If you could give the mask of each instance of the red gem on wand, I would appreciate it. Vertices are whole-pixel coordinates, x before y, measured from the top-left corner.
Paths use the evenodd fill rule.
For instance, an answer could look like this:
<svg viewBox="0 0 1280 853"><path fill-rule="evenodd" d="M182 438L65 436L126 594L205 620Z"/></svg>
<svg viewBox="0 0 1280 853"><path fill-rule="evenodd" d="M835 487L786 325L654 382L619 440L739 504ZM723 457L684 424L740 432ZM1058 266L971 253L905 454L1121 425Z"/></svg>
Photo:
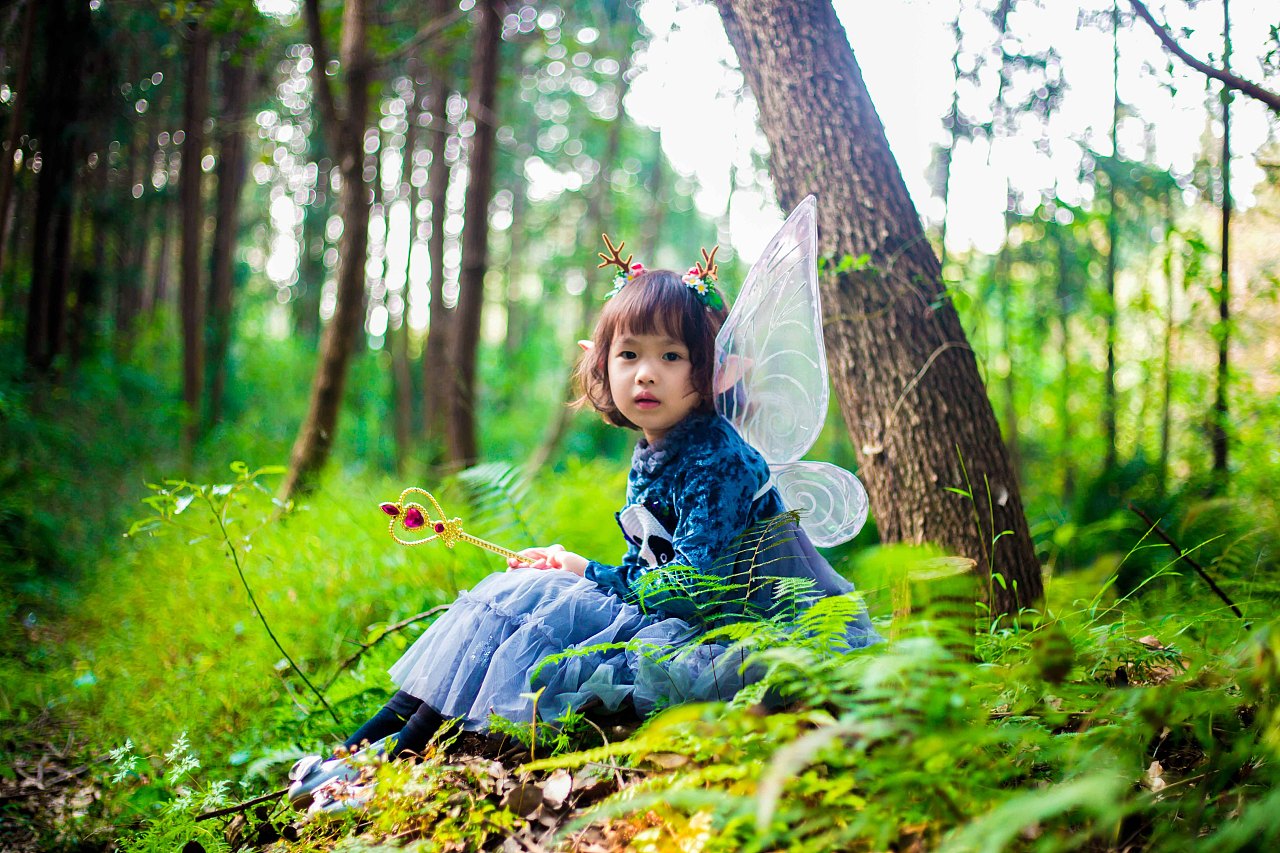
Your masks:
<svg viewBox="0 0 1280 853"><path fill-rule="evenodd" d="M394 518L400 514L400 508L394 503L388 503L390 502L380 504L380 509L386 514Z"/></svg>
<svg viewBox="0 0 1280 853"><path fill-rule="evenodd" d="M403 523L406 528L413 529L419 528L425 525L426 521L422 511L416 507L410 507L404 514Z"/></svg>
<svg viewBox="0 0 1280 853"><path fill-rule="evenodd" d="M436 522L434 525L434 529L437 534L445 532L445 526L443 522Z"/></svg>

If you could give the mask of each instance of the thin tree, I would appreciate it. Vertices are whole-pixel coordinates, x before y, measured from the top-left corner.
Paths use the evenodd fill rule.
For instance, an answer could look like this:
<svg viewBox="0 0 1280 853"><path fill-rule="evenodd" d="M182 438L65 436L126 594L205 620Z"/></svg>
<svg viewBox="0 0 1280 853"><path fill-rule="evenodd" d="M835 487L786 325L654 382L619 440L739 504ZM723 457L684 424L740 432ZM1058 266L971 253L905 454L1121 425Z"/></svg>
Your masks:
<svg viewBox="0 0 1280 853"><path fill-rule="evenodd" d="M339 251L336 300L333 316L322 336L320 356L311 389L308 411L292 448L289 470L280 488L281 495L286 498L313 485L332 448L348 367L364 318L364 273L367 250L371 192L363 178L364 139L369 107L369 86L373 70L368 50L369 0L345 0L339 61L345 84L345 105L340 105L327 73L328 55L321 24L319 0L305 0L304 14L314 56L313 78L329 149L337 156L342 181L338 208L344 226Z"/></svg>
<svg viewBox="0 0 1280 853"><path fill-rule="evenodd" d="M430 272L429 324L423 359L423 429L428 447L442 449L445 444L446 426L451 399L450 328L453 315L444 302L445 223L447 218L447 194L452 171L446 155L451 129L446 113L451 84L450 80L452 53L447 43L434 52L430 70L429 94L425 110L431 115L428 130L430 159L427 178L430 208L430 231L428 239L428 257ZM433 0L432 14L441 20L448 11L450 0Z"/></svg>
<svg viewBox="0 0 1280 853"><path fill-rule="evenodd" d="M453 402L447 423L447 456L452 465L466 467L478 458L476 423L476 369L488 252L488 207L492 191L497 123L496 101L501 39L500 0L481 0L477 4L477 18L468 110L475 124L468 160L468 184L466 189L458 305L451 342L451 374L455 381Z"/></svg>
<svg viewBox="0 0 1280 853"><path fill-rule="evenodd" d="M252 55L241 52L238 38L232 37L220 62L223 94L220 122L215 225L211 254L211 272L208 307L209 424L217 424L222 416L227 374L227 357L231 336L234 283L234 249L240 225L240 204L247 171L247 109L254 79Z"/></svg>
<svg viewBox="0 0 1280 853"><path fill-rule="evenodd" d="M1105 447L1105 471L1111 471L1117 465L1117 391L1115 382L1117 325L1116 286L1119 246L1119 219L1117 183L1119 179L1120 157L1118 149L1118 129L1121 107L1118 89L1119 81L1119 37L1120 21L1119 0L1114 1L1111 16L1113 49L1112 56L1112 111L1110 132L1111 152L1110 169L1107 173L1107 196L1108 202L1107 227L1108 243L1105 277L1106 297L1104 304L1106 365L1104 379L1103 424Z"/></svg>
<svg viewBox="0 0 1280 853"><path fill-rule="evenodd" d="M203 255L204 210L202 161L205 144L204 126L208 111L210 83L209 64L211 37L207 22L197 20L188 26L187 64L183 122L184 135L179 188L182 229L180 311L183 347L184 448L189 457L200 434L204 384L204 270Z"/></svg>
<svg viewBox="0 0 1280 853"><path fill-rule="evenodd" d="M28 302L25 342L26 364L38 374L48 374L65 344L66 304L71 271L72 229L76 194L75 155L83 130L81 126L83 62L93 35L87 4L63 0L54 0L40 5L44 64L40 101L35 111L41 159L32 240L32 279Z"/></svg>
<svg viewBox="0 0 1280 853"><path fill-rule="evenodd" d="M1229 86L1224 86L1221 93L1221 104L1223 133L1220 172L1221 190L1221 221L1220 240L1219 291L1217 295L1219 318L1215 332L1218 354L1214 404L1210 421L1212 453L1213 489L1220 492L1226 490L1228 475L1228 426L1229 420L1228 399L1230 331L1230 228L1232 210L1230 121L1232 90ZM1222 0L1223 15L1224 67L1229 74L1232 49L1228 0Z"/></svg>
<svg viewBox="0 0 1280 853"><path fill-rule="evenodd" d="M0 277L2 277L4 266L4 255L9 229L9 217L15 173L14 159L20 142L25 120L24 112L32 62L37 4L36 0L26 0L26 6L23 10L21 44L19 52L17 77L13 89L13 102L6 144L0 158ZM4 291L0 287L0 316L4 315Z"/></svg>
<svg viewBox="0 0 1280 853"><path fill-rule="evenodd" d="M866 255L869 260L823 276L827 342L836 394L859 456L877 525L885 541L936 542L1001 575L990 591L995 609L1005 613L1042 596L1042 582L1016 481L992 408L954 306L944 296L938 259L928 243L842 27L829 0L758 0L746 15L732 0L715 0L744 73L759 103L760 121L771 148L770 168L782 206L790 209L809 193L817 194L821 249L836 259Z"/></svg>
<svg viewBox="0 0 1280 853"><path fill-rule="evenodd" d="M392 356L392 381L396 472L402 475L412 446L413 400L413 387L408 354L410 273L413 243L416 229L414 190L411 182L417 139L418 120L421 113L421 98L416 61L409 64L408 104L401 162L401 173L394 198L406 202L408 221L408 248L405 253L404 274L404 288L401 294L400 311L388 317L387 343ZM390 208L388 203L388 225Z"/></svg>

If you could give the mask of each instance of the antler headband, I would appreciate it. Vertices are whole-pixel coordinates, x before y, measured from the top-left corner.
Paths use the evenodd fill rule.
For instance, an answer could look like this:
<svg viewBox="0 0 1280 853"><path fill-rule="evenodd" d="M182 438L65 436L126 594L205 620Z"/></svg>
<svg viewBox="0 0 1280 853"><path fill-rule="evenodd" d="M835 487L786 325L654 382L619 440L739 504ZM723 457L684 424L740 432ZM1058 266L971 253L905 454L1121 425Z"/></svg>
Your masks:
<svg viewBox="0 0 1280 853"><path fill-rule="evenodd" d="M708 255L705 249L701 250L703 260L689 269L681 279L695 294L701 303L708 308L718 310L724 309L724 302L716 287L718 268L714 260L718 248L717 244ZM615 247L607 234L601 234L609 254L597 253L602 261L597 268L616 266L618 270L613 279L613 287L605 297L606 301L616 295L623 287L646 270L640 262L632 263L633 255L628 255L624 261L621 254L626 242L621 242Z"/></svg>

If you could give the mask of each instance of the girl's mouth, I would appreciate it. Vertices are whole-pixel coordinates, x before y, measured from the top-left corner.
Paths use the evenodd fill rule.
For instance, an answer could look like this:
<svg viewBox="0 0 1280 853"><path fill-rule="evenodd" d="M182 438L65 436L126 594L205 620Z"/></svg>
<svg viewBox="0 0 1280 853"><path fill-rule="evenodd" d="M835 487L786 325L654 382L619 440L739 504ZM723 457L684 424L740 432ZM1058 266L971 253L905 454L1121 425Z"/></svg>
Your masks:
<svg viewBox="0 0 1280 853"><path fill-rule="evenodd" d="M643 410L651 409L660 405L660 401L648 394L643 394L636 397L634 401L637 407Z"/></svg>

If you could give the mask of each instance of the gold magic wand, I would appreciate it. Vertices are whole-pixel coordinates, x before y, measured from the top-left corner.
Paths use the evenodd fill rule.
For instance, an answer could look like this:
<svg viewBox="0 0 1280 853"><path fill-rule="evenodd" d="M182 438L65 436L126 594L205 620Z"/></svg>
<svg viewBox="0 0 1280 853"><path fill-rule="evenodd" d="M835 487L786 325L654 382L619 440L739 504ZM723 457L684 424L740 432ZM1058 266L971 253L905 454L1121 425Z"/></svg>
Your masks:
<svg viewBox="0 0 1280 853"><path fill-rule="evenodd" d="M390 517L389 532L393 539L402 545L414 546L437 540L452 549L457 542L465 542L525 564L532 564L533 560L522 556L516 552L464 532L461 518L447 519L440 505L432 494L421 488L411 487L403 491L396 502L387 502L380 504L380 510ZM397 524L407 531L430 527L434 534L421 539L404 539L397 532ZM416 502L406 501L407 497L414 494L424 495L439 518L432 519L426 506Z"/></svg>

